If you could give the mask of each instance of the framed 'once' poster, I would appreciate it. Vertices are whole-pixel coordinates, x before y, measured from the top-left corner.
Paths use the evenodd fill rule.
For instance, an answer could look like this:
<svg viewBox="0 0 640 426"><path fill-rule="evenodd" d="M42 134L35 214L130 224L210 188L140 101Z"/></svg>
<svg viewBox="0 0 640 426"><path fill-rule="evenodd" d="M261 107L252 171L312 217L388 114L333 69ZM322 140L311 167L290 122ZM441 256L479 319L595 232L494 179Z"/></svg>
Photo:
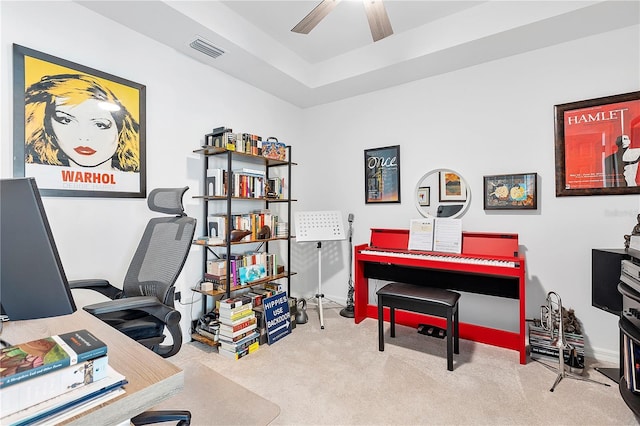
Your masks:
<svg viewBox="0 0 640 426"><path fill-rule="evenodd" d="M400 145L364 150L364 156L365 178L365 199L367 204L372 203L400 203Z"/></svg>
<svg viewBox="0 0 640 426"><path fill-rule="evenodd" d="M145 132L145 86L110 74L14 44L13 48L14 70L14 152L13 175L34 177L41 193L51 196L116 197L146 197Z"/></svg>

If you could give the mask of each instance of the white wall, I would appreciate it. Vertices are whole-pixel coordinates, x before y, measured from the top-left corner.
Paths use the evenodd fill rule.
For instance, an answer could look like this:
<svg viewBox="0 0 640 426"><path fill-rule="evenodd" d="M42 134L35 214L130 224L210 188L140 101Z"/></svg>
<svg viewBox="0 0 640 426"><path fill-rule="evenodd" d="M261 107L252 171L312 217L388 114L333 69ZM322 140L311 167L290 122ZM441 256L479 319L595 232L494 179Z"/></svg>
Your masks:
<svg viewBox="0 0 640 426"><path fill-rule="evenodd" d="M371 94L302 111L70 2L0 2L1 25L0 102L0 176L11 176L12 136L11 44L16 43L147 85L147 187L190 185L191 189L186 195L188 214L199 216L202 208L189 198L199 192L201 161L192 153L210 128L223 125L263 135L274 135L294 147L294 184L295 210L338 210L355 215L354 244L367 243L370 227L406 227L411 218L419 217L411 194L418 179L429 169L444 167L459 171L471 185L472 205L463 220L464 230L518 233L527 261L527 317L536 317L547 291L558 291L566 307L573 307L584 325L589 352L603 359L617 361L617 318L591 306L590 249L622 247L622 236L632 230L639 207L639 196L555 197L553 110L555 104L638 90L640 70L639 27L624 29L509 58ZM69 279L101 277L120 282L143 227L149 216L144 200L46 197L44 202ZM368 205L364 204L363 149L400 144L401 150L402 204ZM525 172L539 173L539 210L518 212L485 212L481 202L482 175ZM349 272L349 245L346 241L323 244L323 291L328 299L345 302ZM465 294L461 310L463 320L515 329L515 302ZM310 297L317 292L317 249L313 243L296 243L292 269L299 272L292 281L292 295ZM186 302L201 272L199 247L194 249L177 284ZM189 305L181 308L184 317L191 318ZM199 312L200 303L194 304L193 313Z"/></svg>
<svg viewBox="0 0 640 426"><path fill-rule="evenodd" d="M147 173L147 188L170 186L190 186L184 198L188 214L201 219L202 207L192 196L201 194L202 159L192 152L201 146L204 134L221 125L261 135L278 137L282 141L293 143L300 139L302 113L299 109L198 62L72 2L2 2L0 3L1 23L0 108L1 118L0 177L12 176L12 43L18 44L146 85ZM97 277L106 278L116 285L121 281L147 221L152 216L145 199L99 198L68 198L44 197L44 203L68 279ZM202 277L202 248L194 246L176 286L183 296L183 303L189 302L196 294L188 290ZM196 295L196 304L180 306L183 316L182 326L186 334L190 318L199 316L201 305Z"/></svg>
<svg viewBox="0 0 640 426"><path fill-rule="evenodd" d="M616 360L618 340L617 317L591 307L591 248L623 248L623 235L631 232L639 210L638 195L577 197L555 197L554 105L638 90L640 81L640 32L637 26L504 59L305 111L305 142L315 148L299 150L297 159L306 171L297 184L304 189L299 207L307 210L336 209L355 214L354 244L367 243L371 227L408 227L409 220L420 216L414 204L413 191L423 173L435 168L450 168L462 173L472 189L472 204L463 219L463 230L518 233L527 268L527 318L540 317L539 311L548 291L557 291L566 308L574 308L585 329L587 349L602 359ZM397 144L401 146L402 204L368 205L364 203L363 149ZM537 211L483 211L482 195L483 175L535 172L539 175L539 197ZM461 301L461 320L517 331L517 306L514 302L465 294ZM348 259L348 246L342 244L335 269L328 263L322 290L330 297L344 297L347 278L343 268ZM313 267L308 272L311 278L315 273Z"/></svg>

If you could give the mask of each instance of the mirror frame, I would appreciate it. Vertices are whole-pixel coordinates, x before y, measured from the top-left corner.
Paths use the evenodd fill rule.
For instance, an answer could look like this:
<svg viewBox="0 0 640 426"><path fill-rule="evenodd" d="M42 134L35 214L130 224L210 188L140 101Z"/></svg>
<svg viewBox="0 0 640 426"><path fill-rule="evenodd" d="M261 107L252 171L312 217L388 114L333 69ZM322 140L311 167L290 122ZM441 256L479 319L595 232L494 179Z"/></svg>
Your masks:
<svg viewBox="0 0 640 426"><path fill-rule="evenodd" d="M457 174L460 178L466 190L466 199L461 209L452 215L450 216L442 216L440 217L458 218L462 217L468 209L471 202L471 190L465 178L458 172L454 170L446 168L440 168L438 169L433 169L424 174L417 182L414 192L415 205L420 214L425 217L437 217L437 211L440 206L454 205L458 205L462 202L450 201L440 201L441 197L438 195L434 196L435 195L433 186L430 187L430 198L438 201L433 203L429 206L424 206L420 204L419 192L421 188L424 188L423 182L434 175L436 175L436 188L439 194L440 188L440 181L439 177L441 172L448 172Z"/></svg>

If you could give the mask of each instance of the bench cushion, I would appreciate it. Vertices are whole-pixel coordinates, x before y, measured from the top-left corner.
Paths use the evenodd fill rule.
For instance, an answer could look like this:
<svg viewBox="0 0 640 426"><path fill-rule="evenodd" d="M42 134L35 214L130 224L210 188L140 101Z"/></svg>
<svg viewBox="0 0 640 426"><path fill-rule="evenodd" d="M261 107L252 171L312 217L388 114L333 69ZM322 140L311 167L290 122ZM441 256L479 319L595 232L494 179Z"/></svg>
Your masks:
<svg viewBox="0 0 640 426"><path fill-rule="evenodd" d="M384 296L395 296L413 299L417 301L422 301L452 307L456 305L460 297L460 294L456 292L444 289L430 287L403 283L390 283L378 290L376 294Z"/></svg>

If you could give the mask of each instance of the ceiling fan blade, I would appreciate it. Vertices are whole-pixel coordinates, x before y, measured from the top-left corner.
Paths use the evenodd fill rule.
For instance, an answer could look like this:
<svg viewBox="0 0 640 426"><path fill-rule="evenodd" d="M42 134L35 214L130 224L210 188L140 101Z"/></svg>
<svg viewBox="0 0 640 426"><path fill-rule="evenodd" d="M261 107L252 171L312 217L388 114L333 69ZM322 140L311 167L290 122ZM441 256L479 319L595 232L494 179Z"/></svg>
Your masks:
<svg viewBox="0 0 640 426"><path fill-rule="evenodd" d="M324 0L319 4L306 16L290 31L303 34L308 34L323 18L327 16L340 1L341 0Z"/></svg>
<svg viewBox="0 0 640 426"><path fill-rule="evenodd" d="M373 40L375 42L393 34L393 31L385 8L382 0L363 0L363 1Z"/></svg>

